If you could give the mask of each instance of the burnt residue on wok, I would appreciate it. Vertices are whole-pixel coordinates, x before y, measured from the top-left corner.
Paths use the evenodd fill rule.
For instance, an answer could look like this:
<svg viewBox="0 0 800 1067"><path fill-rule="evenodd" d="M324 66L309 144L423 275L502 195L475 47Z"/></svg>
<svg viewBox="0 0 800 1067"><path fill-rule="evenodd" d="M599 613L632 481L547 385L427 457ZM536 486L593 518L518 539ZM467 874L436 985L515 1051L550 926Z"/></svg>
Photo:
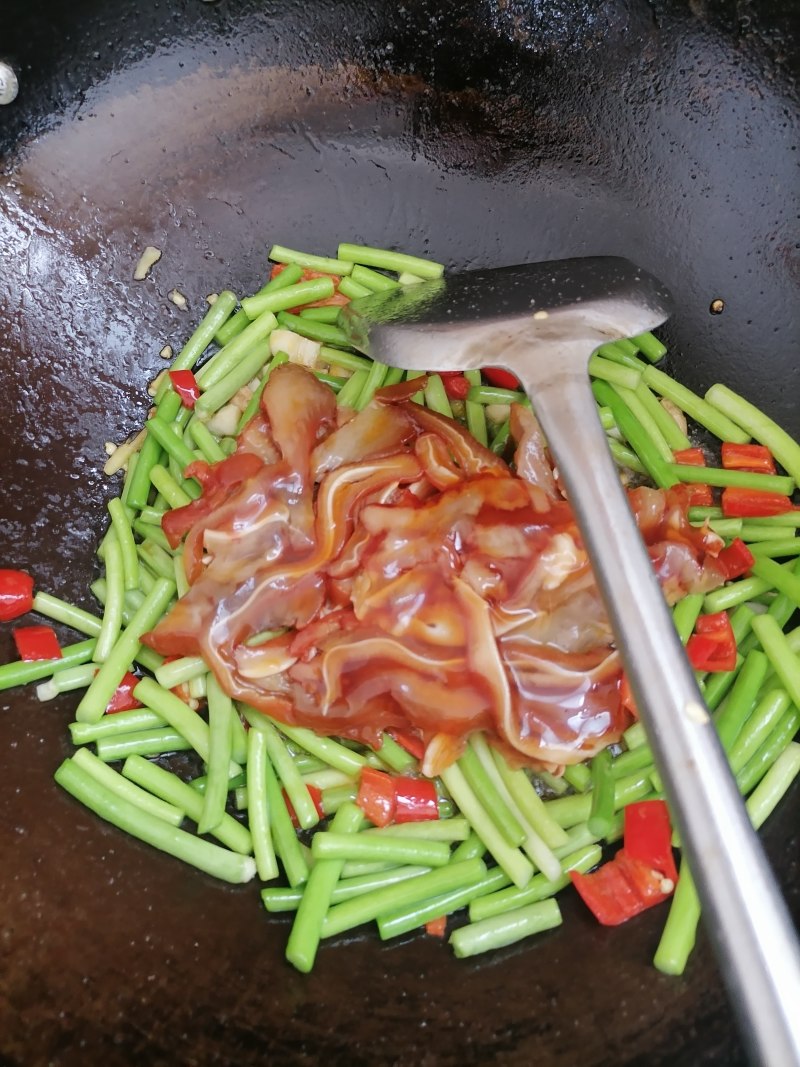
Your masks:
<svg viewBox="0 0 800 1067"><path fill-rule="evenodd" d="M421 3L365 8L351 3L161 2L83 0L68 6L10 0L0 47L19 72L20 97L0 111L0 370L7 404L0 425L0 542L3 565L28 566L43 586L84 604L105 497L103 441L119 439L141 422L163 344L180 345L211 291L253 289L264 272L269 241L326 250L341 239L402 246L465 267L592 253L625 254L665 279L681 309L667 328L678 376L698 389L723 376L798 434L797 51L789 2ZM0 1063L251 1063L444 1064L738 1064L745 1060L705 939L684 980L666 979L649 966L664 916L650 913L621 931L603 930L566 901L563 929L478 963L456 962L441 945L419 937L385 948L371 934L323 951L312 977L294 974L282 959L283 923L262 913L255 890L223 888L103 826L56 789L50 776L64 754L74 698L39 705L31 692L0 693ZM764 835L795 916L800 914L796 788ZM133 267L147 243L164 250L148 281L132 282ZM175 286L190 298L187 315L166 299ZM6 627L0 654L12 656Z"/></svg>

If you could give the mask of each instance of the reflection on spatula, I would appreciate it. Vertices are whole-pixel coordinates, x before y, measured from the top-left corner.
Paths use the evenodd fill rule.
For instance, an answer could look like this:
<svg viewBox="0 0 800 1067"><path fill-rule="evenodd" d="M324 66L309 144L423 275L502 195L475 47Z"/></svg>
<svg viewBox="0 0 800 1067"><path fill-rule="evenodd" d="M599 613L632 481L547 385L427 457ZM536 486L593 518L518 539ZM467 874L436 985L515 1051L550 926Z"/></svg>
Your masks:
<svg viewBox="0 0 800 1067"><path fill-rule="evenodd" d="M800 956L793 927L747 815L675 629L610 456L589 383L587 365L592 352L602 343L639 334L663 323L671 310L669 294L657 280L623 258L593 257L469 272L352 301L339 318L356 348L389 365L415 371L459 371L497 365L513 371L530 397L575 512L702 900L707 912L723 975L742 1015L744 1030L760 1063L800 1063Z"/></svg>

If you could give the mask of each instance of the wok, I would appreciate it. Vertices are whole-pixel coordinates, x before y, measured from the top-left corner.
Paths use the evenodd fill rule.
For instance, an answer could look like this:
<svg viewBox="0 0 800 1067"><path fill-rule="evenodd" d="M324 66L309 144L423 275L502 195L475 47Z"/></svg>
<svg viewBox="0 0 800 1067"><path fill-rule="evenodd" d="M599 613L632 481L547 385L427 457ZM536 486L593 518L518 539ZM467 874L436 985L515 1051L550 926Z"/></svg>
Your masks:
<svg viewBox="0 0 800 1067"><path fill-rule="evenodd" d="M467 267L590 254L627 255L668 283L680 310L665 330L675 374L696 389L722 378L800 434L797 292L797 38L790 33L793 3L540 0L362 6L336 0L141 3L137 0L78 0L70 6L5 0L1 49L20 74L20 96L0 112L0 366L6 408L0 424L0 560L34 572L38 585L88 607L95 544L113 488L102 477L103 445L140 426L163 344L180 345L213 290L252 291L263 276L270 241L326 252L340 239L392 245ZM40 705L30 691L0 693L0 1063L9 1065L330 1063L365 1064L742 1064L746 1058L704 934L682 980L662 977L649 966L665 913L649 912L620 930L603 929L566 893L563 928L476 962L456 962L442 944L420 936L384 947L370 933L323 947L313 976L299 976L282 960L287 924L262 912L254 886L226 888L105 826L56 789L50 776L65 754L74 697ZM763 838L795 918L800 920L800 791L796 786L764 830ZM131 281L134 264L146 243L165 252L148 282ZM166 300L173 286L189 297L188 315ZM11 659L9 627L2 628L0 655ZM724 300L723 315L708 313L714 299Z"/></svg>

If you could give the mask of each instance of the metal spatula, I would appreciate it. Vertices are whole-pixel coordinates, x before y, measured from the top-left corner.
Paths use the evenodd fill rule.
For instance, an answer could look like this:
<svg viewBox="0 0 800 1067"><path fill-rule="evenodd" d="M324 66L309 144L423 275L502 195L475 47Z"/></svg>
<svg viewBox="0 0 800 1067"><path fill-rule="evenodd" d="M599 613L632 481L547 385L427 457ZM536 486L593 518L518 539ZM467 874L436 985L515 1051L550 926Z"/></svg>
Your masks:
<svg viewBox="0 0 800 1067"><path fill-rule="evenodd" d="M760 1064L800 1064L800 958L795 931L742 802L627 503L602 430L588 378L587 360L599 344L648 331L669 317L670 295L656 279L621 258L593 257L470 272L354 300L339 317L356 347L376 359L412 371L448 371L500 366L513 371L530 397L574 509L699 891L723 975L742 1017L744 1031Z"/></svg>

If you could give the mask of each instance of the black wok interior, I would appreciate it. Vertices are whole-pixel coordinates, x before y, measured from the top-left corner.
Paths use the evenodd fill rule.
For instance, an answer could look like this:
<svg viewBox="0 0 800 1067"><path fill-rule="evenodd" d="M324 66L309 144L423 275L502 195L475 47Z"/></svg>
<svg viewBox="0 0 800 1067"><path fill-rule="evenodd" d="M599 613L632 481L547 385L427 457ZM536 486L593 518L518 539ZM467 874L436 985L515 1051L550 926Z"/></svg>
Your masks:
<svg viewBox="0 0 800 1067"><path fill-rule="evenodd" d="M19 71L20 97L0 112L0 381L6 401L0 425L0 566L28 567L41 587L90 607L93 550L114 485L102 478L103 446L142 424L162 345L180 346L211 293L229 286L242 296L261 284L271 242L332 254L339 239L390 245L467 268L588 254L623 254L664 279L680 309L664 330L675 374L697 390L723 378L800 435L797 39L792 1L498 0L360 5L342 0L159 0L4 0L0 54ZM665 911L650 912L619 931L600 928L566 893L563 928L476 962L455 962L446 946L423 936L382 947L372 932L323 947L313 976L300 976L282 959L288 924L261 911L256 887L227 888L126 838L81 810L52 783L52 772L66 753L74 696L40 705L31 691L0 694L0 1065L235 1064L478 1065L742 1064L746 1058L704 933L684 979L665 978L650 967ZM795 786L763 836L795 918L800 922L800 790ZM146 282L132 281L133 266L147 243L164 253ZM0 631L0 658L12 658L10 626ZM166 300L173 287L188 296L188 313Z"/></svg>

